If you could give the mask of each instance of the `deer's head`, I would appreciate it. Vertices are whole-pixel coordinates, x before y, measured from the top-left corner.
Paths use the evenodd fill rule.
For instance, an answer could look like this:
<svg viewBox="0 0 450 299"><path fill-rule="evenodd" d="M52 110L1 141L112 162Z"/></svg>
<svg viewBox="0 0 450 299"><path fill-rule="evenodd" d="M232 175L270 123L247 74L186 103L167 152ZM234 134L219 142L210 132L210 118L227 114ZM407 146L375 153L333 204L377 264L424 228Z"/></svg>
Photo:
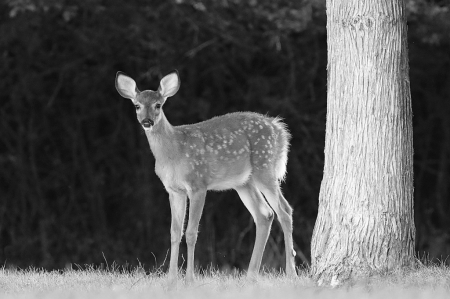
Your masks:
<svg viewBox="0 0 450 299"><path fill-rule="evenodd" d="M173 71L161 79L158 91L147 90L139 91L135 81L130 77L122 72L117 72L115 83L116 89L122 97L130 99L135 106L138 120L145 130L151 130L161 119L162 113L162 108L167 98L173 96L179 90L180 84L179 76L177 71Z"/></svg>

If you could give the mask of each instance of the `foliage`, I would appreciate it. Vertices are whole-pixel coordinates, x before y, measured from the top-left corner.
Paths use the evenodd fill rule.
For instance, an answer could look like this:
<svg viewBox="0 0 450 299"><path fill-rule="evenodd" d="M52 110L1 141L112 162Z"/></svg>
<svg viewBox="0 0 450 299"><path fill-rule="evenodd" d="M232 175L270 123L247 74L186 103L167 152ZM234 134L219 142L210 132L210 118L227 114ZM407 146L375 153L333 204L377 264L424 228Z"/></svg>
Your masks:
<svg viewBox="0 0 450 299"><path fill-rule="evenodd" d="M121 70L136 78L140 89L156 89L160 78L174 68L179 70L182 84L178 95L169 100L165 108L168 119L175 125L195 122L232 111L250 110L284 118L293 136L284 193L294 208L294 236L297 251L308 258L310 239L317 211L317 200L322 173L326 104L326 39L324 2L317 0L289 1L243 0L103 1L8 0L0 4L0 94L0 180L7 183L0 186L0 261L24 267L30 265L49 268L62 268L67 263L103 263L105 258L121 263L142 264L149 268L163 264L170 244L169 231L170 215L166 192L153 170L154 162L145 137L136 121L132 105L118 96L114 87L115 72ZM409 0L410 60L412 95L415 114L416 190L419 250L430 245L430 226L441 236L450 233L444 230L450 208L448 194L450 140L448 120L449 77L448 4L421 0ZM234 192L208 194L197 247L199 266L218 265L225 269L246 267L252 250L254 229L250 216ZM282 232L275 224L265 254L265 265L278 268L282 263Z"/></svg>

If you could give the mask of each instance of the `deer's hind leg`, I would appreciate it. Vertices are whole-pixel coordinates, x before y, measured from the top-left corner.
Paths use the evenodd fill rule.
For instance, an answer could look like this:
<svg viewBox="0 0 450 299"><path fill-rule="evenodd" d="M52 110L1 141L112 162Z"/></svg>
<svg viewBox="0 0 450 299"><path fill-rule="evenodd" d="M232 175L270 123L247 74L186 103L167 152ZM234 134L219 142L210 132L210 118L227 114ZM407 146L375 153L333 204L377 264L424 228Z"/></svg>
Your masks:
<svg viewBox="0 0 450 299"><path fill-rule="evenodd" d="M248 275L253 275L257 274L260 268L263 255L269 234L274 215L272 210L265 200L261 193L256 186L252 178L244 185L235 188L244 204L251 214L254 220L256 227L256 235L254 247L248 270Z"/></svg>
<svg viewBox="0 0 450 299"><path fill-rule="evenodd" d="M275 178L263 177L262 179L258 178L258 187L261 191L268 202L277 215L278 220L282 228L285 242L286 262L286 273L288 276L292 276L296 275L295 264L295 252L293 246L293 239L292 235L293 231L292 218L292 214L293 210L283 195L279 185L279 181Z"/></svg>

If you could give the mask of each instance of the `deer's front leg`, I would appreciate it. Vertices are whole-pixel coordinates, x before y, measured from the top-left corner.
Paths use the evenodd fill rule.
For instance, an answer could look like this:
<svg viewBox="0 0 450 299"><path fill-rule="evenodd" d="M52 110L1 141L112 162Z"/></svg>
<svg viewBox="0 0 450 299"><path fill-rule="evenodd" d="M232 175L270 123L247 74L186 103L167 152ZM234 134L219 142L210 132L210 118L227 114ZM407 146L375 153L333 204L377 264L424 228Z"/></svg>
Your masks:
<svg viewBox="0 0 450 299"><path fill-rule="evenodd" d="M174 192L169 192L169 196L171 211L172 220L171 221L171 253L170 258L169 271L168 275L170 280L176 280L178 272L178 265L179 247L181 239L183 234L183 230L184 220L186 212L186 194Z"/></svg>
<svg viewBox="0 0 450 299"><path fill-rule="evenodd" d="M193 282L194 278L194 259L195 245L197 240L198 228L204 205L205 204L206 190L197 190L199 191L189 193L190 206L189 204L189 219L188 226L186 230L186 240L188 253L187 260L186 278L187 282Z"/></svg>

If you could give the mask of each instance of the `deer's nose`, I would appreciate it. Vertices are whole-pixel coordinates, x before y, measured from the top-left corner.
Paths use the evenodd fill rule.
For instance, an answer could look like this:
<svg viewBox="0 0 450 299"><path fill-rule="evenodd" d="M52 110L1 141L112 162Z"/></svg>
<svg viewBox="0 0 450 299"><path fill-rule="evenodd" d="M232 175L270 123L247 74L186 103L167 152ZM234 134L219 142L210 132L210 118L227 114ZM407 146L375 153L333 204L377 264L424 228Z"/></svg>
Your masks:
<svg viewBox="0 0 450 299"><path fill-rule="evenodd" d="M154 125L154 121L148 118L145 119L141 122L144 127L148 128Z"/></svg>

